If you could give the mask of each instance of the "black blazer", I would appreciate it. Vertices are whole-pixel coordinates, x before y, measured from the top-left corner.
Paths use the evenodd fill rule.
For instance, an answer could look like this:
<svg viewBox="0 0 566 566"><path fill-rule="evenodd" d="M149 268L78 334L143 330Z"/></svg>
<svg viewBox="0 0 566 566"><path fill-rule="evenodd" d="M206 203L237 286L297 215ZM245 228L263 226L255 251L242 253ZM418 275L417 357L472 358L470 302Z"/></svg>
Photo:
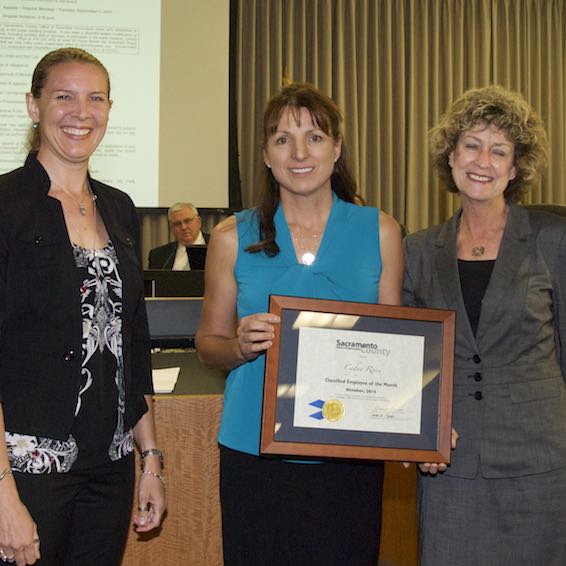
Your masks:
<svg viewBox="0 0 566 566"><path fill-rule="evenodd" d="M50 185L49 177L34 154L29 154L24 167L0 176L0 393L7 431L66 440L71 430L80 384L81 365L82 323L79 292L80 278L76 268L60 202L47 195ZM126 193L90 179L97 206L117 253L123 286L122 330L126 396L125 427L131 428L147 409L143 395L152 393L150 348L144 300L138 221L134 205Z"/></svg>
<svg viewBox="0 0 566 566"><path fill-rule="evenodd" d="M150 250L148 266L149 269L172 269L178 244L176 240L167 244Z"/></svg>

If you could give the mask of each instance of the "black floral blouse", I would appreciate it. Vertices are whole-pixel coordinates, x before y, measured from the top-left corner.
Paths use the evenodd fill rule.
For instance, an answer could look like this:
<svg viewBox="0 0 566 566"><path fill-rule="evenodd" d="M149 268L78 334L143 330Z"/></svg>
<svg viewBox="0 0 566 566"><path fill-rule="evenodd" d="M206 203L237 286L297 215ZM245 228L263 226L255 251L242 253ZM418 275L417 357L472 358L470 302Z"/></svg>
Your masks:
<svg viewBox="0 0 566 566"><path fill-rule="evenodd" d="M73 429L67 440L58 440L6 431L6 441L12 470L27 473L58 473L117 460L133 451L134 446L132 430L124 431L125 397L124 374L122 343L122 282L118 269L118 260L113 246L110 241L104 248L91 250L73 244L75 263L81 272L82 282L80 289L82 320L82 368Z"/></svg>

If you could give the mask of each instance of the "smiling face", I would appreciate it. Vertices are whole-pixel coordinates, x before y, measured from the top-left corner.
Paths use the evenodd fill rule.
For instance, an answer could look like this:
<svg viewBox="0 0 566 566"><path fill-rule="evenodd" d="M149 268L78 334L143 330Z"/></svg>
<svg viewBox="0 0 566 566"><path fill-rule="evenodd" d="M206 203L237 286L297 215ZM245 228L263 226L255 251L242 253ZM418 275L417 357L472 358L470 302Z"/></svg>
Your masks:
<svg viewBox="0 0 566 566"><path fill-rule="evenodd" d="M29 117L35 122L39 123L40 133L39 159L43 164L54 160L64 164L86 163L101 141L106 130L111 102L108 96L108 80L103 70L92 64L81 62L67 62L55 65L50 70L40 96L36 99L30 92L26 96Z"/></svg>
<svg viewBox="0 0 566 566"><path fill-rule="evenodd" d="M282 191L305 196L323 190L331 190L330 179L334 168L334 164L340 155L341 149L341 139L336 140L327 134L315 123L309 111L305 108L300 108L297 116L288 106L282 114L276 131L268 138L264 153L264 162L270 168Z"/></svg>
<svg viewBox="0 0 566 566"><path fill-rule="evenodd" d="M481 123L463 132L460 136L455 149L449 156L449 163L452 168L452 177L462 200L481 201L487 201L501 199L508 184L516 175L516 170L514 166L514 144L509 140L504 132L493 125L488 125Z"/></svg>

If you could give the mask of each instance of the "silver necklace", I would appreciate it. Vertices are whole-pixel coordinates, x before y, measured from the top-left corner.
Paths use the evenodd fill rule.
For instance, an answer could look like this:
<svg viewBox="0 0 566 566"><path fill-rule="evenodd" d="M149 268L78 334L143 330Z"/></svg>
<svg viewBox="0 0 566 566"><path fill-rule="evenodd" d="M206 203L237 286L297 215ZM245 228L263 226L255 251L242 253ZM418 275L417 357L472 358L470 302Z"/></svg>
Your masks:
<svg viewBox="0 0 566 566"><path fill-rule="evenodd" d="M62 186L54 183L57 188L58 188L66 194L78 204L80 213L82 216L86 216L87 212L86 205L82 198L78 199L69 191ZM89 184L87 182L87 193L93 202L93 205L97 197L93 194ZM82 191L81 196L85 193Z"/></svg>
<svg viewBox="0 0 566 566"><path fill-rule="evenodd" d="M296 242L299 249L299 256L300 262L304 265L309 266L313 264L316 258L316 254L315 251L318 250L320 234L316 233L312 233L307 236L314 241L309 247L305 242L305 238L301 229L297 231L291 231L292 239Z"/></svg>
<svg viewBox="0 0 566 566"><path fill-rule="evenodd" d="M91 249L92 249L95 259L96 257L96 250L97 226L97 218L96 197L97 196L93 195L93 208L94 228L94 232ZM73 221L70 213L66 217L70 224L72 229L76 232L78 236L80 241L79 245L85 249L88 249L84 244L82 234Z"/></svg>

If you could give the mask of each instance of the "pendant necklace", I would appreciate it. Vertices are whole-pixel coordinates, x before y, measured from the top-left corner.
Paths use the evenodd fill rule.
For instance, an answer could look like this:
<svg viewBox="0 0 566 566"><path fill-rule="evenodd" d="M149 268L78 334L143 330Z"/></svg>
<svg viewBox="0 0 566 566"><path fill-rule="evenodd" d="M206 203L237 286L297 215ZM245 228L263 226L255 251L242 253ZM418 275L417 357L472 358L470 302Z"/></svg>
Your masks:
<svg viewBox="0 0 566 566"><path fill-rule="evenodd" d="M470 252L472 257L477 258L483 257L486 251L486 247L487 245L497 241L498 237L501 238L497 235L503 232L505 224L504 222L501 227L489 230L482 238L474 238L478 241L483 242L477 245L473 245L473 239L474 239L468 227L464 223L464 228L465 232L469 235L469 239L472 240L469 244L471 250Z"/></svg>
<svg viewBox="0 0 566 566"><path fill-rule="evenodd" d="M296 243L299 250L299 254L300 263L304 265L309 266L313 264L316 258L316 251L318 250L319 244L320 234L314 233L309 234L308 237L311 241L314 240L308 247L305 243L305 239L301 229L296 232L291 230L292 238Z"/></svg>
<svg viewBox="0 0 566 566"><path fill-rule="evenodd" d="M96 259L96 249L95 247L97 235L97 220L96 195L93 194L91 189L88 184L88 191L92 198L93 204L94 233L92 241L92 246L91 248L94 256ZM66 218L70 224L71 228L75 231L78 236L80 241L78 245L86 250L87 248L84 243L81 231L77 227L73 221L69 213ZM82 216L86 216L86 208L84 208L85 211L83 215L83 208L80 208L80 212Z"/></svg>
<svg viewBox="0 0 566 566"><path fill-rule="evenodd" d="M82 198L78 199L70 192L62 186L57 184L58 183L53 183L55 186L66 194L78 204L80 213L82 216L86 216L87 212L86 205ZM93 194L89 184L87 182L87 192L88 196L93 200L93 204L97 197ZM84 191L81 192L81 198L83 193L84 195Z"/></svg>

